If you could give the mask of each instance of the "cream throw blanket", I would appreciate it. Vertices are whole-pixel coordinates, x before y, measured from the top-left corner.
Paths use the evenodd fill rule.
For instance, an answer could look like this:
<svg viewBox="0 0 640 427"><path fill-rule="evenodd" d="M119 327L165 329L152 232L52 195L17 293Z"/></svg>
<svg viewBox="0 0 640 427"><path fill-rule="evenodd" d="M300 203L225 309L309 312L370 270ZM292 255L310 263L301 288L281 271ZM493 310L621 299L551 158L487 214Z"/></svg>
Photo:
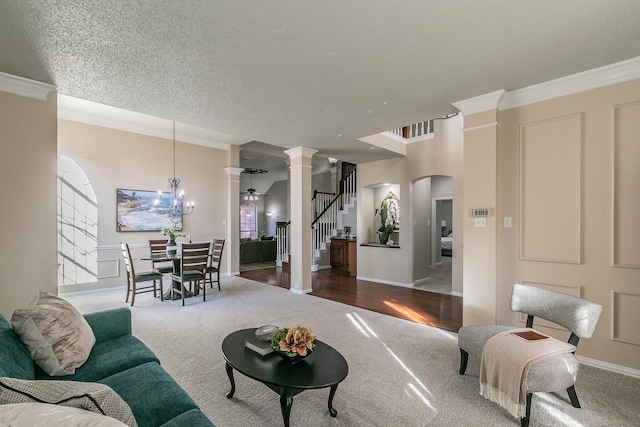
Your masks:
<svg viewBox="0 0 640 427"><path fill-rule="evenodd" d="M523 418L526 414L526 392L527 388L526 379L529 368L536 362L556 354L575 351L575 346L558 340L552 337L533 341L529 341L511 334L514 332L531 330L528 328L519 328L500 333L490 338L484 346L481 362L480 373L480 394L508 410L515 418Z"/></svg>

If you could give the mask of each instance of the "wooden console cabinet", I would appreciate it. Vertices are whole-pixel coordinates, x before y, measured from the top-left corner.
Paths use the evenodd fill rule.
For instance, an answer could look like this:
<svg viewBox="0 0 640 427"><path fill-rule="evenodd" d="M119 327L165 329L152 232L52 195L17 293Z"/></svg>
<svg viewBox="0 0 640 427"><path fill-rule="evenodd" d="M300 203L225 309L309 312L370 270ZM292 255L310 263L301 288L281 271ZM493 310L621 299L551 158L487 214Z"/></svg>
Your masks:
<svg viewBox="0 0 640 427"><path fill-rule="evenodd" d="M350 274L356 275L357 257L357 249L356 245L357 243L355 239L336 238L332 238L330 246L330 263L333 268L337 268L349 270Z"/></svg>

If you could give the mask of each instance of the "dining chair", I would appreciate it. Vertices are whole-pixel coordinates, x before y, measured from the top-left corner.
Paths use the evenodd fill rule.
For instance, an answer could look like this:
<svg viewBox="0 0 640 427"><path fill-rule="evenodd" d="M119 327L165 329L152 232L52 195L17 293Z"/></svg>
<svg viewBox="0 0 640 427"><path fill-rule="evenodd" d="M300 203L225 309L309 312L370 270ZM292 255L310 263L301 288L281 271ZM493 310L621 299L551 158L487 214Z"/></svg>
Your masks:
<svg viewBox="0 0 640 427"><path fill-rule="evenodd" d="M135 295L139 293L152 292L154 293L154 297L157 297L157 292L156 281L159 282L159 288L161 301L163 301L163 293L162 274L155 271L148 271L136 273L128 243L120 243L126 269L127 279L127 293L125 301L127 303L131 294L131 306L134 306ZM152 282L152 284L140 287L138 285L139 282Z"/></svg>
<svg viewBox="0 0 640 427"><path fill-rule="evenodd" d="M151 255L166 255L167 239L149 239L149 247ZM152 261L153 270L161 274L172 273L174 269L172 262L167 263L167 262Z"/></svg>
<svg viewBox="0 0 640 427"><path fill-rule="evenodd" d="M220 283L220 264L223 250L225 242L225 239L214 239L213 242L212 252L205 272L206 277L204 283L204 284L209 283L211 288L213 288L213 283L217 282L219 290L221 290ZM214 273L215 273L218 279L214 281L212 278Z"/></svg>
<svg viewBox="0 0 640 427"><path fill-rule="evenodd" d="M174 292L180 293L183 307L185 303L184 300L186 292L193 292L196 296L200 287L200 282L204 282L206 269L209 256L209 252L211 244L208 242L206 243L184 243L182 246L180 261L180 270L172 274L171 278L174 283L172 286L172 300ZM190 289L193 282L197 282L195 288L187 290L184 283L189 283ZM203 301L206 301L205 287L203 285ZM178 289L177 283L181 284Z"/></svg>

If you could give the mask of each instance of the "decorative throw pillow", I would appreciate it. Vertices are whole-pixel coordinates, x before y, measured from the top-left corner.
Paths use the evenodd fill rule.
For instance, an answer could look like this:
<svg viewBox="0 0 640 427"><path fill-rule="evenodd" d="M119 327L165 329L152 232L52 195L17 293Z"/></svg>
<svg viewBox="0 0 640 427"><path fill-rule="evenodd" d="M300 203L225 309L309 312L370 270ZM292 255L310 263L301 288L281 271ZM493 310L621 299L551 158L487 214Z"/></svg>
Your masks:
<svg viewBox="0 0 640 427"><path fill-rule="evenodd" d="M69 427L74 426L81 427L126 427L126 424L107 416L98 414L81 409L69 407L63 407L55 405L42 403L22 403L20 404L8 404L0 406L0 427L8 426L15 427L31 427L36 426L59 427Z"/></svg>
<svg viewBox="0 0 640 427"><path fill-rule="evenodd" d="M131 427L137 427L136 421L127 403L108 386L100 383L46 380L26 380L4 377L0 377L0 405L20 403L47 403L61 406L77 408L105 415L120 421Z"/></svg>
<svg viewBox="0 0 640 427"><path fill-rule="evenodd" d="M30 307L14 311L11 321L14 330L28 349L33 360L43 371L52 376L62 376L71 374L87 360L95 342L95 337L91 328L79 311L65 300L46 292L40 292L38 298Z"/></svg>

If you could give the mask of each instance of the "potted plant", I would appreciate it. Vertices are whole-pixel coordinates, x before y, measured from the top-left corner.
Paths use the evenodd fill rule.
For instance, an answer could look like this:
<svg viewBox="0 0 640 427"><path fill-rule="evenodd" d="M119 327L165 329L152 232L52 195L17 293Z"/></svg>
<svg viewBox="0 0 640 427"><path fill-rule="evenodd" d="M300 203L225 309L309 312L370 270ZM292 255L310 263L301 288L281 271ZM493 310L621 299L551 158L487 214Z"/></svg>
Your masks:
<svg viewBox="0 0 640 427"><path fill-rule="evenodd" d="M163 236L167 236L168 241L167 242L167 255L171 256L176 254L177 245L175 241L176 237L185 237L185 234L177 233L176 226L174 222L171 228L164 228L160 231Z"/></svg>
<svg viewBox="0 0 640 427"><path fill-rule="evenodd" d="M377 230L380 244L386 245L389 239L390 234L398 228L398 213L397 198L394 194L390 192L381 203L380 208L376 209L375 214L380 215L381 225Z"/></svg>

